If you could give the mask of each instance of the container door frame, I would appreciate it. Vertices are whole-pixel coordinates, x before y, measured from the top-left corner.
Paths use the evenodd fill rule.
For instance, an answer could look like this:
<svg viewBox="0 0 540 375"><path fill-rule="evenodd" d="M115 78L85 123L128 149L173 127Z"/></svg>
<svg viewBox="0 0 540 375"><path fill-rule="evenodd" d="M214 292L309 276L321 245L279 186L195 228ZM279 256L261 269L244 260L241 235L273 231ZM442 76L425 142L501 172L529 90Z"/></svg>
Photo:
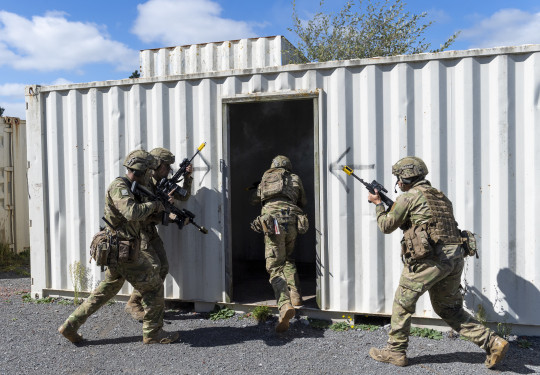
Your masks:
<svg viewBox="0 0 540 375"><path fill-rule="evenodd" d="M233 284L232 235L231 216L231 208L230 193L231 189L230 174L230 132L229 109L230 104L246 103L266 101L283 101L309 99L313 100L313 130L314 186L315 221L316 265L316 297L317 305L322 309L327 308L321 304L325 300L320 297L324 294L324 283L322 283L323 271L323 262L326 246L325 231L326 223L324 219L324 209L322 205L324 193L321 182L323 177L321 168L323 153L320 142L321 136L321 112L318 108L321 102L322 88L311 91L291 91L276 93L262 93L246 94L221 98L222 114L223 157L221 161L220 170L222 174L222 187L224 207L223 217L224 221L223 243L224 275L224 301L230 302L233 294Z"/></svg>

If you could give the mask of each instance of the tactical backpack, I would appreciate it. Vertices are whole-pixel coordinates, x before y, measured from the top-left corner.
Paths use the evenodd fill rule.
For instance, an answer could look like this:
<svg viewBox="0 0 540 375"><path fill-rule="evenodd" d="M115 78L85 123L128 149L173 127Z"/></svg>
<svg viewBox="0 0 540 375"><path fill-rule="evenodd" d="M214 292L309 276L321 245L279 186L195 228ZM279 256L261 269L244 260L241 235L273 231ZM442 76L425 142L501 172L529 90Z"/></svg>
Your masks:
<svg viewBox="0 0 540 375"><path fill-rule="evenodd" d="M269 199L277 197L285 197L291 200L295 205L297 198L293 186L291 173L283 168L271 168L264 173L259 185L261 201L263 202Z"/></svg>

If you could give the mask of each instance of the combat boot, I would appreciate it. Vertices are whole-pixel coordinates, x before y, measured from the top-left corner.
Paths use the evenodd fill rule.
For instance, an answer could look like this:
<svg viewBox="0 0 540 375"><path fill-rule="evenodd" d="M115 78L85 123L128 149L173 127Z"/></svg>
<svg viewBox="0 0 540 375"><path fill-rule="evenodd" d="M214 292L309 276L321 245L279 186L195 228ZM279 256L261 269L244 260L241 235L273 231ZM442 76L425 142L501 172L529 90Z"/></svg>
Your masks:
<svg viewBox="0 0 540 375"><path fill-rule="evenodd" d="M290 290L290 296L291 302L293 306L302 306L303 304L303 300L300 294L295 290Z"/></svg>
<svg viewBox="0 0 540 375"><path fill-rule="evenodd" d="M134 319L138 321L142 321L144 317L144 309L141 302L141 297L139 296L134 296L132 293L129 300L126 305L125 310L128 314L130 314L133 318Z"/></svg>
<svg viewBox="0 0 540 375"><path fill-rule="evenodd" d="M83 337L79 334L77 333L77 329L70 322L66 320L58 329L58 332L62 334L65 337L71 342L74 343L78 343L82 341L83 341Z"/></svg>
<svg viewBox="0 0 540 375"><path fill-rule="evenodd" d="M294 317L296 312L294 308L290 303L285 303L280 309L280 316L279 321L275 328L275 331L279 333L287 331L289 327L289 320L293 318Z"/></svg>
<svg viewBox="0 0 540 375"><path fill-rule="evenodd" d="M408 360L405 353L403 352L392 351L391 349L387 347L380 349L372 347L369 351L369 355L374 359L380 362L389 363L394 365L403 367L408 364Z"/></svg>
<svg viewBox="0 0 540 375"><path fill-rule="evenodd" d="M498 336L493 336L490 340L489 346L488 346L486 359L485 364L487 368L492 368L497 364L501 362L504 357L510 346L508 342L502 338Z"/></svg>
<svg viewBox="0 0 540 375"><path fill-rule="evenodd" d="M146 344L153 344L157 343L162 344L168 344L177 341L179 338L179 333L177 332L168 332L161 329L158 333L151 337L143 337L143 342Z"/></svg>

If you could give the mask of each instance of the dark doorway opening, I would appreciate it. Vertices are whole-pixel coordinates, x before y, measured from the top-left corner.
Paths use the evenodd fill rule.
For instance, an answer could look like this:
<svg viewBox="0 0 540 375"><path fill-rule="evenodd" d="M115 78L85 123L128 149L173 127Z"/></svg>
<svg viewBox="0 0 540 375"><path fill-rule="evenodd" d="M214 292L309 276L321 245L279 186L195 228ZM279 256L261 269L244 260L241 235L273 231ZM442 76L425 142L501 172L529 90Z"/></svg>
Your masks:
<svg viewBox="0 0 540 375"><path fill-rule="evenodd" d="M272 159L277 155L284 155L290 158L294 172L302 179L308 202L304 210L307 214L310 222L310 229L306 234L297 236L295 259L300 278L305 307L317 307L316 298L316 250L315 221L315 143L314 98L279 101L268 101L228 104L230 152L230 184L232 263L232 299L234 303L275 305L275 299L265 267L264 246L264 235L253 232L250 228L251 221L260 214L261 206L250 206L250 198L255 190L246 190L260 180L265 170L269 169Z"/></svg>

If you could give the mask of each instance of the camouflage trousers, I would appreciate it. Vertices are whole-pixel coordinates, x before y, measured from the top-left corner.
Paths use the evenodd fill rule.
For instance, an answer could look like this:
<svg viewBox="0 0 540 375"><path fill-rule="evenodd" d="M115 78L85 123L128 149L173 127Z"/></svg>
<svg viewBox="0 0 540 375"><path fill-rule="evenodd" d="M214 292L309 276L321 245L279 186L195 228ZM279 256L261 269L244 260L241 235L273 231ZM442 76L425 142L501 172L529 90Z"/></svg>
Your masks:
<svg viewBox="0 0 540 375"><path fill-rule="evenodd" d="M463 249L458 245L438 245L435 251L436 255L420 260L416 263L404 266L395 296L392 310L391 325L388 343L392 350L396 351L405 352L408 346L408 337L410 333L412 315L415 311L417 302L421 295L428 291L434 311L454 330L482 348L486 349L490 339L494 332L480 323L463 309L463 297L460 290L461 276L464 268Z"/></svg>
<svg viewBox="0 0 540 375"><path fill-rule="evenodd" d="M145 312L143 320L143 337L152 337L160 331L163 325L164 304L163 289L163 282L159 275L159 268L156 268L146 256L139 256L137 261L129 264L125 263L119 263L106 270L105 278L90 295L67 319L73 326L76 329L86 322L89 316L95 312L118 293L126 280L142 294L142 304ZM159 262L158 258L153 261Z"/></svg>
<svg viewBox="0 0 540 375"><path fill-rule="evenodd" d="M265 235L265 253L266 269L270 276L269 279L275 294L278 307L280 308L285 304L290 302L290 290L300 293L300 284L295 262L293 256L297 234L296 221L296 216L281 215L278 213L272 213L270 214L278 220L280 234L275 234Z"/></svg>
<svg viewBox="0 0 540 375"><path fill-rule="evenodd" d="M168 261L164 245L154 225L141 236L141 249L140 256L146 258L153 267L158 269L160 278L164 281L168 273L169 267ZM137 303L142 300L142 294L136 289L134 289L129 300Z"/></svg>

